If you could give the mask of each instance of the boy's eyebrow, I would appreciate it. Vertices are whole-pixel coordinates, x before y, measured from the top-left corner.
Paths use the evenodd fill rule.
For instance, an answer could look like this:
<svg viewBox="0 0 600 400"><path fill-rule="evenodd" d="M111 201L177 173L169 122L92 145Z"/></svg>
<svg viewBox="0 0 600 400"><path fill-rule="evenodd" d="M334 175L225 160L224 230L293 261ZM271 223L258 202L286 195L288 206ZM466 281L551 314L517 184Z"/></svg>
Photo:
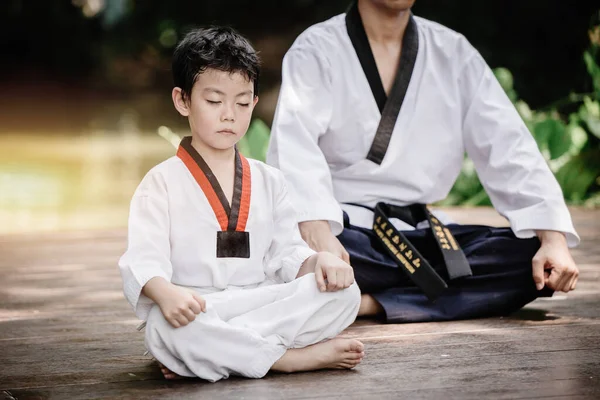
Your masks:
<svg viewBox="0 0 600 400"><path fill-rule="evenodd" d="M203 92L213 92L220 95L224 95L225 93L215 88L209 88L211 87L203 89Z"/></svg>
<svg viewBox="0 0 600 400"><path fill-rule="evenodd" d="M205 92L212 92L221 95L225 95L225 93L218 89L209 87L202 90ZM252 90L247 90L237 94L236 97L239 97L245 95L250 95L252 94Z"/></svg>

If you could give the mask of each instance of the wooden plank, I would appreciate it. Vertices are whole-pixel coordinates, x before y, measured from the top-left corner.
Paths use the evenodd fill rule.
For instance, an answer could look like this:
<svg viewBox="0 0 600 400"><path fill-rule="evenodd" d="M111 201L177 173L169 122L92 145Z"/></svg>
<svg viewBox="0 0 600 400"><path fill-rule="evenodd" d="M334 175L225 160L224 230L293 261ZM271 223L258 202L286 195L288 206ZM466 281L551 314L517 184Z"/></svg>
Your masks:
<svg viewBox="0 0 600 400"><path fill-rule="evenodd" d="M461 349L487 351L496 348L498 352L504 352L511 348L520 349L515 352L530 348L540 351L561 349L565 346L573 346L572 341L582 341L593 340L600 335L600 325L588 325L583 324L548 327L533 327L529 329L466 331L447 332L442 334L392 335L381 336L375 330L358 335L350 331L343 336L358 338L366 344L369 353L372 344L395 342L399 346L406 347L408 352L415 348L421 351L434 351L436 355L442 349ZM16 339L2 342L3 366L12 362L22 364L39 359L46 361L60 358L67 354L77 354L82 356L82 365L89 363L84 357L87 352L101 352L104 356L118 358L123 354L135 354L140 355L144 352L143 341L143 333L126 334L122 333L103 333L75 336L61 336L51 337L41 341L41 337L25 339ZM552 340L560 342L556 344L546 342ZM544 336L544 341L537 340L539 336ZM590 349L595 349L592 343L588 343ZM129 351L130 346L136 348Z"/></svg>
<svg viewBox="0 0 600 400"><path fill-rule="evenodd" d="M375 370L375 375L385 374L385 370L396 363L403 368L391 368L394 373L407 374L406 369L416 369L412 365L435 364L437 368L443 368L447 364L451 367L458 360L462 366L481 364L482 359L489 361L494 359L494 366L487 369L499 368L517 362L523 366L530 362L534 366L545 357L558 359L541 365L570 365L574 362L579 365L581 361L579 357L565 357L559 353L574 355L583 352L589 353L585 363L600 363L600 325L569 325L562 326L538 328L539 334L531 335L528 329L514 330L511 335L496 332L458 333L449 333L438 335L377 338L365 341L367 357L359 370ZM4 347L3 368L0 389L20 388L44 385L46 381L66 384L74 378L79 382L110 382L126 373L133 373L138 376L152 376L158 372L155 367L150 367L149 359L142 356L144 349L141 334L134 338L114 334L107 337L100 335L79 340L56 338L50 341L36 342L32 340L12 341L10 346ZM67 354L69 362L63 363ZM43 354L43 359L34 356ZM543 335L544 340L538 339Z"/></svg>
<svg viewBox="0 0 600 400"><path fill-rule="evenodd" d="M345 398L378 399L405 397L416 398L600 398L600 248L595 245L600 237L600 210L589 211L574 209L575 224L584 239L581 246L572 252L581 269L579 289L570 295L558 294L550 299L539 299L510 317L436 323L380 325L368 320L358 320L343 335L364 340L368 355L356 371L332 371L287 375L271 374L264 380L231 379L214 385L196 380L177 382L164 381L154 363L144 356L143 334L134 330L138 322L123 297L117 261L125 248L126 239L124 230L77 232L53 235L0 236L0 337L0 398L207 398ZM487 209L448 210L460 222L502 222Z"/></svg>
<svg viewBox="0 0 600 400"><path fill-rule="evenodd" d="M77 381L70 385L25 389L13 389L9 391L15 398L55 398L60 399L141 398L180 399L195 399L199 398L222 399L234 398L255 399L275 398L280 399L315 399L319 398L336 399L394 399L401 398L434 399L438 398L457 399L479 399L483 398L504 399L549 398L580 398L597 399L600 392L596 376L588 376L584 373L563 378L554 375L554 380L538 381L527 372L522 370L515 374L502 374L489 378L478 374L461 376L457 379L459 384L448 387L441 381L424 390L422 385L418 387L405 376L401 374L383 377L365 374L357 371L334 371L317 374L311 373L291 375L270 375L262 380L248 380L237 378L231 378L227 381L213 384L196 380L169 382L162 380L139 381L135 380L107 383L97 383L83 384ZM441 371L421 370L420 375L441 375L449 371Z"/></svg>

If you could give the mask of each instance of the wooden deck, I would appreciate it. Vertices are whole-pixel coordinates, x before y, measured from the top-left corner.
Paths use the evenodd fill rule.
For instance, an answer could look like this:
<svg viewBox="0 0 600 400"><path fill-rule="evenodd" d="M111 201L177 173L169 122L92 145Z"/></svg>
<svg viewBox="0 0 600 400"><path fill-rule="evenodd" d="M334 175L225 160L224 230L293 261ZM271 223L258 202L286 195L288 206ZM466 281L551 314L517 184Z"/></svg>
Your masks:
<svg viewBox="0 0 600 400"><path fill-rule="evenodd" d="M366 346L366 356L362 364L354 371L332 371L286 375L271 374L261 380L234 378L214 384L197 380L165 381L156 366L144 353L143 335L134 329L138 323L122 295L120 277L116 264L126 245L125 231L97 231L0 237L0 399L193 398L243 398L247 399L320 398L391 399L406 398L507 399L540 398L600 399L600 223L600 210L574 210L573 217L584 242L573 253L582 273L577 290L569 295L560 293L549 299L539 299L511 317L440 323L381 325L359 320L346 331L345 335L363 340ZM490 209L449 210L459 222L504 224Z"/></svg>

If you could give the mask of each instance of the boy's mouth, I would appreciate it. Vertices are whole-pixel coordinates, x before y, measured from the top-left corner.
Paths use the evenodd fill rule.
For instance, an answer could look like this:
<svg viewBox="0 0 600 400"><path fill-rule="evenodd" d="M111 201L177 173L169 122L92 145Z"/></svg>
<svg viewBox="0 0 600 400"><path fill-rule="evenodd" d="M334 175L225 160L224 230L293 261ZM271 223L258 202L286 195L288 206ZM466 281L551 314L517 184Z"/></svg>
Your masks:
<svg viewBox="0 0 600 400"><path fill-rule="evenodd" d="M224 130L219 130L218 133L225 134L235 134L235 132L230 129L222 129Z"/></svg>

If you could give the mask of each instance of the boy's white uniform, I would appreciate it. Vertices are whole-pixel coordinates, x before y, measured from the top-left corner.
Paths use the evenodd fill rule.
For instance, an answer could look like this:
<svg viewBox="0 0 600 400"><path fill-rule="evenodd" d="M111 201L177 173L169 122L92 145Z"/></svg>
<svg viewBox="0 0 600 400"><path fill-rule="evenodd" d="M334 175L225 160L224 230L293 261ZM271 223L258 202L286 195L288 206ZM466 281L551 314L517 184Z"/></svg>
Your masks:
<svg viewBox="0 0 600 400"><path fill-rule="evenodd" d="M183 376L195 376L214 381L236 374L256 378L264 376L288 348L304 347L336 336L355 320L360 302L360 292L355 284L344 290L328 293L319 293L313 273L294 280L303 262L314 253L302 240L282 174L278 170L251 159L245 164L250 172L247 221L244 226L249 238L249 258L217 257L217 232L223 230L209 199L180 157L172 157L152 169L144 178L133 196L130 213L128 249L119 262L126 297L139 318L146 320L146 345L151 354L172 371ZM185 327L173 328L164 318L158 306L140 292L145 284L154 277L161 277L174 284L191 288L205 297L207 310Z"/></svg>

